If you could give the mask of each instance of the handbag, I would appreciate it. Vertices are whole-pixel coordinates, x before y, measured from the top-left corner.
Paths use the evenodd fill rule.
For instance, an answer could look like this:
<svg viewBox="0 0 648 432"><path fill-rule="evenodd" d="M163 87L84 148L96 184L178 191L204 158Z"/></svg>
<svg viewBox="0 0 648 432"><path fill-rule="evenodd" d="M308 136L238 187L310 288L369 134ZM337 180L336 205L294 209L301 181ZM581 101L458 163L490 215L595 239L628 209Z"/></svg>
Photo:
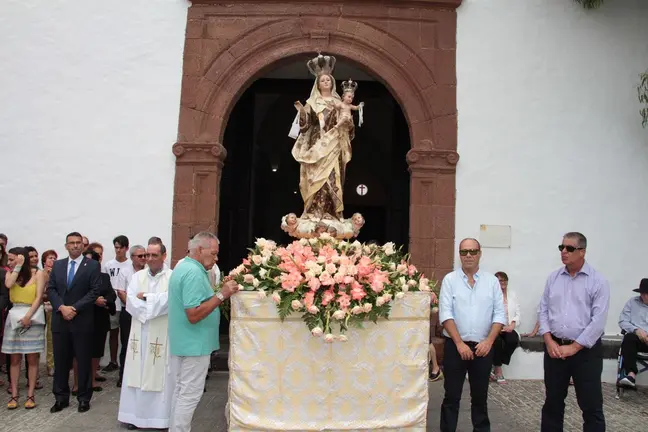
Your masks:
<svg viewBox="0 0 648 432"><path fill-rule="evenodd" d="M9 311L7 318L9 320L12 330L16 330L23 327L19 321L26 315L29 310L31 306L29 305L17 304L12 307ZM41 304L31 317L31 325L45 325L45 316L43 307Z"/></svg>

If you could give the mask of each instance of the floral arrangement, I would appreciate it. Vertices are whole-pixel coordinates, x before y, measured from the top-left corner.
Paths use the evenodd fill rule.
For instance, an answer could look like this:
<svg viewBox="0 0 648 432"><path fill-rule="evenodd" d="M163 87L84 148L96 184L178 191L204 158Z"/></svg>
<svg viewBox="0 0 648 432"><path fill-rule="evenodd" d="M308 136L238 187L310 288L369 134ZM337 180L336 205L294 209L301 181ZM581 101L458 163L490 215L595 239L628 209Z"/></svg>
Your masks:
<svg viewBox="0 0 648 432"><path fill-rule="evenodd" d="M336 240L325 232L317 238L301 239L285 247L279 247L272 241L261 238L257 240L248 257L222 281L234 279L238 284L241 291L257 291L261 298L270 296L277 306L279 316L282 320L294 312L302 313L303 319L314 336L323 336L326 342L348 341L345 331L351 326L360 327L367 320L376 323L379 318L388 318L392 302L401 298L409 291L431 292L431 302L437 303L437 284L424 277L409 261L409 256L390 242L381 246ZM333 328L336 324L339 329L339 335L333 335Z"/></svg>

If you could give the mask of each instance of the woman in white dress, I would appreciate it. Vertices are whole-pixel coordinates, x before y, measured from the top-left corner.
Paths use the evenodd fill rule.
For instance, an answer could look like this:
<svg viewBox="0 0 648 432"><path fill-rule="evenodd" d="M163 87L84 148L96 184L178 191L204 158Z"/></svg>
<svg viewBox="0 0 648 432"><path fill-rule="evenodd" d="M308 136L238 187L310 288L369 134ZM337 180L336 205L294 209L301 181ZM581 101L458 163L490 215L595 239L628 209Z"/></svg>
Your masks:
<svg viewBox="0 0 648 432"><path fill-rule="evenodd" d="M506 382L502 370L502 365L510 363L511 357L516 348L519 346L520 336L516 328L520 325L520 308L515 293L508 290L508 275L504 272L500 271L495 274L499 281L502 290L507 317L508 325L504 327L493 345L494 350L493 369L491 376L491 380L501 384Z"/></svg>

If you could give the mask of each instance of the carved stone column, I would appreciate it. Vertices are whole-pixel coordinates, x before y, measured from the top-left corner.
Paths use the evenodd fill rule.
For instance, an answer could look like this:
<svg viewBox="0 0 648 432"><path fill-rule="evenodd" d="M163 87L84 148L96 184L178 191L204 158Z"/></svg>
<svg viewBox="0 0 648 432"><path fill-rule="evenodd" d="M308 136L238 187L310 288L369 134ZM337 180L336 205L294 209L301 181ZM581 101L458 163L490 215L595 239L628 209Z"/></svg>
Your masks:
<svg viewBox="0 0 648 432"><path fill-rule="evenodd" d="M413 263L419 267L425 274L431 276L440 281L453 267L455 219L455 198L456 194L455 181L456 165L459 159L458 153L453 150L434 149L430 141L425 140L409 151L407 157L411 174L410 213L410 250Z"/></svg>
<svg viewBox="0 0 648 432"><path fill-rule="evenodd" d="M220 196L220 182L223 164L227 153L225 148L218 142L212 140L207 136L193 142L179 142L173 145L173 153L176 157L176 167L174 191L172 254L172 266L185 255L188 240L193 235L204 230L215 233L218 225Z"/></svg>

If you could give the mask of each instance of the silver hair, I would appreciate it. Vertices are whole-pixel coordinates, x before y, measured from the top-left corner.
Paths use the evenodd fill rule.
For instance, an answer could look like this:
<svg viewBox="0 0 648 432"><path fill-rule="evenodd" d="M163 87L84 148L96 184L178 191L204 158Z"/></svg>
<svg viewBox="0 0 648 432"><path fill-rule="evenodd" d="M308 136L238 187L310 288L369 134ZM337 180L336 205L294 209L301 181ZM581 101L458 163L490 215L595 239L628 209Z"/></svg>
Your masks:
<svg viewBox="0 0 648 432"><path fill-rule="evenodd" d="M564 234L563 238L568 238L573 239L577 241L577 246L580 248L586 249L587 247L587 240L585 236L581 233L579 232L569 232L565 234Z"/></svg>
<svg viewBox="0 0 648 432"><path fill-rule="evenodd" d="M146 248L144 246L140 245L133 245L129 250L129 256L132 256L137 249L142 249L146 250Z"/></svg>
<svg viewBox="0 0 648 432"><path fill-rule="evenodd" d="M197 233L188 243L188 248L190 251L198 248L199 246L204 248L209 247L209 242L214 239L218 244L220 243L218 238L215 234L205 231Z"/></svg>

